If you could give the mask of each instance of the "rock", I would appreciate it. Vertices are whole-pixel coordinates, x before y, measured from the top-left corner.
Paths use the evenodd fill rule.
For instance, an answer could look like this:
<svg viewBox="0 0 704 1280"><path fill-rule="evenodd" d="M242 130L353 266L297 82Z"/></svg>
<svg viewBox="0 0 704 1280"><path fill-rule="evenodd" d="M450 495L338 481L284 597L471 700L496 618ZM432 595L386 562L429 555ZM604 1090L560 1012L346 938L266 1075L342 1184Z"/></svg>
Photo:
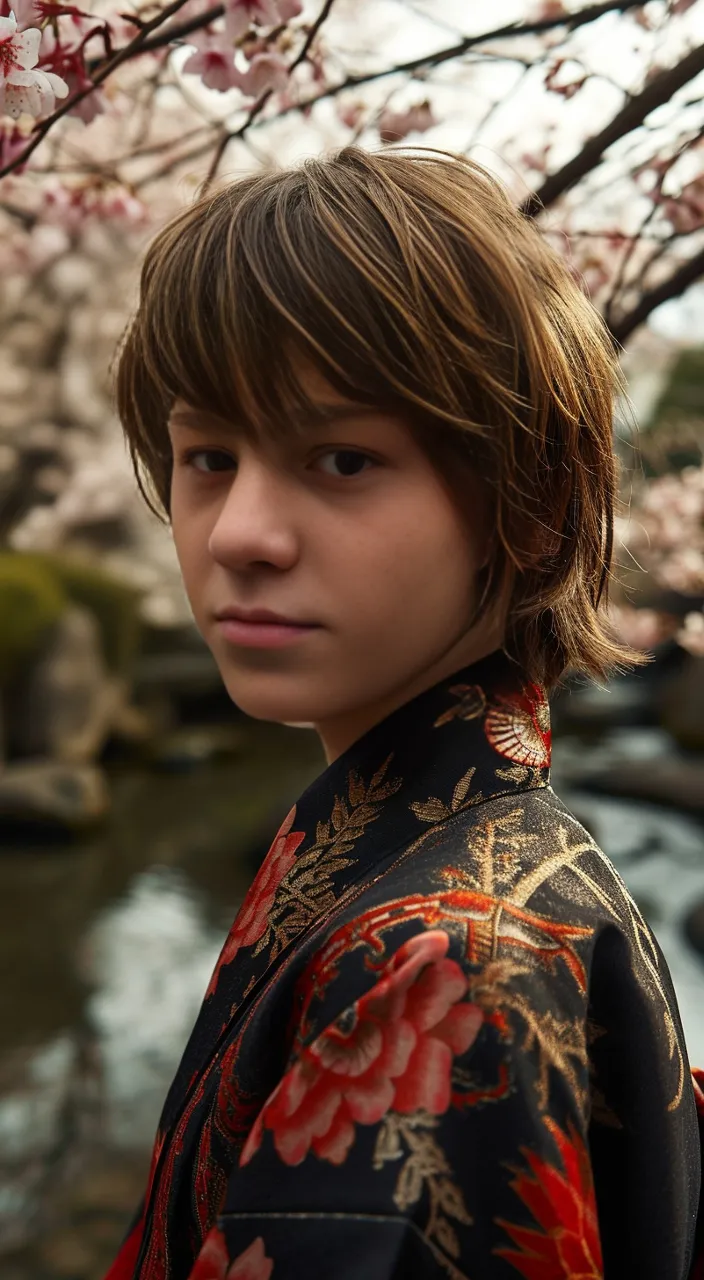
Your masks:
<svg viewBox="0 0 704 1280"><path fill-rule="evenodd" d="M681 746L690 751L704 751L704 657L687 654L676 674L664 683L660 698L660 718L663 725Z"/></svg>
<svg viewBox="0 0 704 1280"><path fill-rule="evenodd" d="M682 926L685 937L694 950L704 957L704 900L693 907L684 918Z"/></svg>
<svg viewBox="0 0 704 1280"><path fill-rule="evenodd" d="M52 629L39 658L29 671L22 689L16 700L16 716L13 728L13 747L18 756L36 756L74 763L88 763L98 755L107 739L118 708L127 695L123 679L107 672L101 649L99 625L91 611L79 605L70 605Z"/></svg>
<svg viewBox="0 0 704 1280"><path fill-rule="evenodd" d="M111 809L110 793L104 773L97 767L90 765L72 765L46 760L14 762L6 765L0 776L0 819L1 823L57 825L75 832L92 827L103 819Z"/></svg>
<svg viewBox="0 0 704 1280"><path fill-rule="evenodd" d="M583 788L609 794L634 798L676 807L688 812L704 813L704 757L688 759L684 757L669 755L637 759L615 761L602 770L585 771L580 784Z"/></svg>
<svg viewBox="0 0 704 1280"><path fill-rule="evenodd" d="M551 700L551 708L554 732L559 734L575 732L591 737L600 735L606 730L618 726L651 724L657 716L652 705L652 689L649 681L628 676L613 679L604 690L595 684L581 685L566 688L554 694Z"/></svg>

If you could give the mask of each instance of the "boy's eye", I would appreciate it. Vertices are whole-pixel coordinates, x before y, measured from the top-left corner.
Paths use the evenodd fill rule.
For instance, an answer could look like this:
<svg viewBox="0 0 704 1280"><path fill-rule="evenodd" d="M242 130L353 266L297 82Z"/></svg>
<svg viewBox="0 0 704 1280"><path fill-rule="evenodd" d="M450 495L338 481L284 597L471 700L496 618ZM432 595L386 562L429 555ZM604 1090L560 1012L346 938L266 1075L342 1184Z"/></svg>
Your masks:
<svg viewBox="0 0 704 1280"><path fill-rule="evenodd" d="M199 450L192 450L183 455L183 461L184 465L192 468L196 471L200 472L201 468L195 465L196 458L202 457L224 459L224 467L214 467L215 471L224 470L234 462L230 455L222 451L216 450L201 449ZM205 474L211 474L210 469L205 469Z"/></svg>
<svg viewBox="0 0 704 1280"><path fill-rule="evenodd" d="M375 465L375 460L369 455L354 449L339 448L329 450L318 456L317 462L322 458L331 458L342 459L341 468L344 477L354 476L361 473L364 461L368 461Z"/></svg>
<svg viewBox="0 0 704 1280"><path fill-rule="evenodd" d="M184 464L202 474L213 474L226 471L230 467L234 465L234 460L229 454L219 450L200 449L191 451L185 454L183 460ZM329 450L317 457L316 462L323 458L334 458L343 460L334 465L340 466L341 473L332 478L348 478L361 473L364 462L376 463L372 457L358 450L346 448L337 448ZM196 458L220 459L220 465L216 464L212 471L210 466L202 468L196 464Z"/></svg>

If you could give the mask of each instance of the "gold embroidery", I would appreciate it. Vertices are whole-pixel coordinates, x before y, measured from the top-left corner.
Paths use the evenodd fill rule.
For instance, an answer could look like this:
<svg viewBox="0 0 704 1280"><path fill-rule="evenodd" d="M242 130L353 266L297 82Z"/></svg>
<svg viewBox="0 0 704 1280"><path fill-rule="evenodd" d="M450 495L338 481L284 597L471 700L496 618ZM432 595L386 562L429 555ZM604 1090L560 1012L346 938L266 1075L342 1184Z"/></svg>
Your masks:
<svg viewBox="0 0 704 1280"><path fill-rule="evenodd" d="M662 1002L662 1013L667 1034L670 1060L676 1054L678 1079L675 1091L667 1105L668 1111L676 1110L682 1098L686 1074L681 1045L673 1025L669 1007L669 1001L659 968L659 960L651 932L617 870L603 852L593 841L584 845L584 850L593 854L607 873L612 884L617 891L625 913L585 868L575 865L570 858L569 870L574 873L623 928L632 943L635 953L633 959L640 959L642 965L641 980L648 986L648 979ZM563 814L566 818L582 829L581 825L573 815ZM564 833L565 829L560 826L559 831ZM545 803L540 796L539 803ZM560 865L567 866L567 860Z"/></svg>
<svg viewBox="0 0 704 1280"><path fill-rule="evenodd" d="M449 692L459 697L459 702L436 718L432 727L439 727L457 718L467 721L477 718L484 712L486 705L486 697L483 688L476 684L469 685L463 684L458 684L449 687Z"/></svg>
<svg viewBox="0 0 704 1280"><path fill-rule="evenodd" d="M515 978L531 973L530 969L505 959L491 961L480 973L470 980L470 998L487 1012L510 1011L518 1015L525 1025L526 1030L519 1049L528 1053L534 1052L534 1059L538 1065L538 1075L536 1085L539 1106L544 1113L549 1111L549 1073L551 1067L562 1076L584 1109L587 1104L587 1093L584 1081L578 1073L578 1068L586 1069L588 1062L586 1040L582 1018L560 1020L551 1011L539 1012L515 987Z"/></svg>
<svg viewBox="0 0 704 1280"><path fill-rule="evenodd" d="M401 1115L391 1111L385 1116L376 1141L373 1162L374 1170L380 1170L387 1161L404 1159L404 1146L408 1152L398 1175L393 1200L403 1214L419 1200L425 1187L429 1198L430 1210L423 1234L430 1240L433 1236L443 1250L455 1259L459 1257L460 1245L449 1219L453 1218L464 1225L473 1225L473 1220L466 1208L461 1190L451 1179L452 1171L444 1153L435 1140L431 1131L437 1127L437 1119L421 1110L410 1115Z"/></svg>
<svg viewBox="0 0 704 1280"><path fill-rule="evenodd" d="M439 798L433 796L422 802L412 802L409 807L416 816L422 821L433 823L441 822L465 809L470 808L482 801L484 797L481 791L476 792L467 804L463 803L467 795L476 767L472 766L460 779L455 786L451 803L449 807Z"/></svg>
<svg viewBox="0 0 704 1280"><path fill-rule="evenodd" d="M380 816L383 803L403 786L403 779L383 780L393 756L392 752L366 786L354 769L348 774L348 797L347 802L336 795L330 820L317 822L315 844L297 858L280 882L267 922L267 927L253 952L254 957L271 945L270 963L301 930L336 905L337 899L332 880L333 875L351 864L353 859L347 856L365 833L367 826Z"/></svg>

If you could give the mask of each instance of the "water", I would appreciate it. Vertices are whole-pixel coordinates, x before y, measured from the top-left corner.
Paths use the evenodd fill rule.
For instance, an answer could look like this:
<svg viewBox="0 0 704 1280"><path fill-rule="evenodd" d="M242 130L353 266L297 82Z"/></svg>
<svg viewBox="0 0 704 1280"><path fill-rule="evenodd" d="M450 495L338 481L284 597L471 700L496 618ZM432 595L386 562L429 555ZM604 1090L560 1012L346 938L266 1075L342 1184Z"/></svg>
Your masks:
<svg viewBox="0 0 704 1280"><path fill-rule="evenodd" d="M101 832L74 844L5 844L0 857L0 941L5 979L0 995L0 1237L3 1280L93 1280L103 1274L142 1191L150 1147L163 1100L199 1008L217 956L244 893L290 806L326 765L320 743L311 731L248 721L239 753L177 772L138 768L110 768L113 812ZM103 1186L96 1205L95 1189L102 1176Z"/></svg>
<svg viewBox="0 0 704 1280"><path fill-rule="evenodd" d="M101 1280L141 1194L154 1130L166 1091L195 1018L216 959L243 894L290 805L326 765L313 732L247 721L239 753L181 772L111 767L112 814L102 832L77 844L5 848L0 859L0 948L7 978L0 995L0 1239L3 1280ZM668 809L589 794L578 786L586 761L608 761L610 753L645 756L664 749L660 730L617 730L593 747L567 737L555 743L554 788L615 862L659 938L674 977L692 1064L704 1066L703 961L690 950L679 928L684 911L695 901L704 899L704 838L701 823Z"/></svg>

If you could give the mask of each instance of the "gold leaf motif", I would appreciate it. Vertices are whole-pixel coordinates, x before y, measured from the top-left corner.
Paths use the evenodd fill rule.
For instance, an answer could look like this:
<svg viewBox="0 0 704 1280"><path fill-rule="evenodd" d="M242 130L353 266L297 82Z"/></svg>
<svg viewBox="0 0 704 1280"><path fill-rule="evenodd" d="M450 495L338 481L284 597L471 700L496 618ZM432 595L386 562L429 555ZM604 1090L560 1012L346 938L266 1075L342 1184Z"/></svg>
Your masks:
<svg viewBox="0 0 704 1280"><path fill-rule="evenodd" d="M404 1165L399 1176L394 1193L393 1199L400 1211L404 1212L417 1202L423 1191L423 1179L417 1162L412 1157Z"/></svg>
<svg viewBox="0 0 704 1280"><path fill-rule="evenodd" d="M437 1185L437 1189L439 1202L444 1211L466 1225L472 1225L472 1219L466 1208L460 1189L447 1179L441 1179Z"/></svg>
<svg viewBox="0 0 704 1280"><path fill-rule="evenodd" d="M373 1167L378 1171L386 1161L399 1159L403 1156L403 1151L398 1130L395 1124L393 1115L386 1115L377 1136L373 1159Z"/></svg>
<svg viewBox="0 0 704 1280"><path fill-rule="evenodd" d="M496 768L495 772L497 776L520 785L530 776L530 769L524 765L517 764L504 768Z"/></svg>
<svg viewBox="0 0 704 1280"><path fill-rule="evenodd" d="M471 685L460 684L451 686L448 691L459 698L458 703L436 718L433 727L439 727L457 718L468 721L476 718L483 714L486 706L486 699L483 689L478 685Z"/></svg>
<svg viewBox="0 0 704 1280"><path fill-rule="evenodd" d="M438 1216L433 1233L441 1246L453 1257L458 1258L460 1251L459 1241L456 1234L448 1221L441 1216Z"/></svg>
<svg viewBox="0 0 704 1280"><path fill-rule="evenodd" d="M356 770L351 770L348 777L348 793L351 804L355 807L363 802L365 794L365 789L363 780Z"/></svg>
<svg viewBox="0 0 704 1280"><path fill-rule="evenodd" d="M439 822L451 816L451 812L443 802L438 797L430 797L426 802L412 802L410 807L414 814L422 821L433 823Z"/></svg>
<svg viewBox="0 0 704 1280"><path fill-rule="evenodd" d="M387 783L383 783L384 776L391 761L394 753L392 752L373 776L369 785L369 793L377 792L381 793L373 798L386 798L397 791L402 784L401 778L395 783L391 784Z"/></svg>
<svg viewBox="0 0 704 1280"><path fill-rule="evenodd" d="M425 1188L431 1210L423 1233L428 1239L433 1238L442 1249L453 1257L459 1256L460 1248L456 1233L444 1214L465 1225L472 1225L473 1221L466 1208L461 1190L451 1180L451 1170L444 1152L437 1144L433 1132L438 1122L436 1118L421 1110L407 1116L392 1112L387 1113L377 1139L374 1156L374 1168L379 1170L387 1160L396 1160L404 1158L404 1147L408 1153L397 1179L393 1199L403 1213L417 1203ZM452 1275L459 1275L449 1262L445 1261Z"/></svg>
<svg viewBox="0 0 704 1280"><path fill-rule="evenodd" d="M380 818L384 801L399 790L403 784L403 779L383 780L393 756L392 752L377 771L366 789L358 774L351 770L348 776L349 806L343 798L335 795L330 822L317 822L315 844L297 857L278 885L275 899L269 914L266 929L253 951L254 957L270 946L270 961L274 960L291 941L314 920L334 906L337 899L333 877L350 865L356 842L363 836L368 825Z"/></svg>
<svg viewBox="0 0 704 1280"><path fill-rule="evenodd" d="M349 820L349 812L345 804L339 797L335 796L335 800L332 813L332 823L336 832L340 832Z"/></svg>
<svg viewBox="0 0 704 1280"><path fill-rule="evenodd" d="M460 807L466 796L470 786L472 778L476 770L476 766L472 766L457 783L453 791L452 810L455 811Z"/></svg>

